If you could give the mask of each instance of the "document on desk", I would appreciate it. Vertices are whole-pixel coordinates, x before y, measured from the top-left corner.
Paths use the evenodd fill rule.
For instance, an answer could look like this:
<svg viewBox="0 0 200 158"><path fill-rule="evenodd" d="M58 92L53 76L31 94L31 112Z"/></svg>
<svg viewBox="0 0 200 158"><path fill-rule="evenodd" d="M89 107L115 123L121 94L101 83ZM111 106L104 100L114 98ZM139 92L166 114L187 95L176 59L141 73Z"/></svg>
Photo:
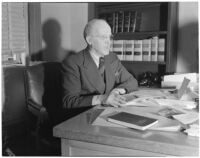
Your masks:
<svg viewBox="0 0 200 158"><path fill-rule="evenodd" d="M188 112L188 113L176 115L173 116L173 118L179 121L184 124L190 124L195 122L195 121L199 120L199 113L195 112Z"/></svg>
<svg viewBox="0 0 200 158"><path fill-rule="evenodd" d="M121 106L141 106L146 107L151 106L163 107L161 106L179 107L185 109L192 109L196 107L197 105L197 103L193 101L191 101L179 100L176 96L172 95L168 95L170 94L166 92L162 92L162 90L138 90L140 91L135 91L129 94L124 95L124 96L126 99L127 103L126 103ZM148 96L147 94L148 91ZM143 92L145 93L142 93Z"/></svg>
<svg viewBox="0 0 200 158"><path fill-rule="evenodd" d="M174 95L171 94L168 90L164 89L139 89L139 90L131 92L132 93L126 95L130 95L134 96L133 95L139 98L146 97L151 97L155 98L153 97L157 98L159 97L160 98L171 98L169 99L175 98Z"/></svg>
<svg viewBox="0 0 200 158"><path fill-rule="evenodd" d="M135 91L128 94L123 95L126 99L127 103L122 106L160 106L160 104L154 99L177 99L176 97L167 90L161 89L140 89L137 91Z"/></svg>
<svg viewBox="0 0 200 158"><path fill-rule="evenodd" d="M134 107L130 108L126 107L124 108L107 108L96 118L92 124L93 125L104 126L111 127L128 128L117 124L112 123L107 121L107 117L111 115L115 114L118 112L128 112L133 114L144 115L144 116L154 118L158 120L158 123L149 128L148 130L152 130L169 131L176 131L180 130L180 126L181 127L178 121L169 119L152 113L155 112L155 113L159 110L155 108L139 107Z"/></svg>

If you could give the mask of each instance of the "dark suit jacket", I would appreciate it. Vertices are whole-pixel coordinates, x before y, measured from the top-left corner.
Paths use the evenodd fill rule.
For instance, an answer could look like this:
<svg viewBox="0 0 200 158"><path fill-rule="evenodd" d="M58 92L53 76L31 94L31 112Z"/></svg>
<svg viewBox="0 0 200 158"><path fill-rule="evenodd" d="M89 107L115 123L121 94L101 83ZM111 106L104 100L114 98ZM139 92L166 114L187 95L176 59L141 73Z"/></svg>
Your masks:
<svg viewBox="0 0 200 158"><path fill-rule="evenodd" d="M109 94L112 90L112 89L117 87L120 88L125 88L128 93L132 91L137 90L138 86L137 81L124 67L118 59L114 53L109 53L109 55L105 56L105 67L106 85L106 89L102 89L103 80L97 67L90 54L87 49L86 49L76 54L72 55L64 60L62 65L63 83L63 106L66 108L74 108L91 106L92 102L93 95L105 94Z"/></svg>

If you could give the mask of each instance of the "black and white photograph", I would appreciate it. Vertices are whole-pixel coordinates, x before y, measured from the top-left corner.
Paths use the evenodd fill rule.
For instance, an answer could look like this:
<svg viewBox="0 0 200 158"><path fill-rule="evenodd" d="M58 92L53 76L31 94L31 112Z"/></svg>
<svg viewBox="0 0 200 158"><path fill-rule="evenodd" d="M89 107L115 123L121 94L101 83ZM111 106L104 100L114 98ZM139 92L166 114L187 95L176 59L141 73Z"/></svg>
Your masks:
<svg viewBox="0 0 200 158"><path fill-rule="evenodd" d="M1 130L2 156L30 156L34 157L43 156L58 157L62 156L71 157L167 157L199 157L199 40L199 1L131 1L38 1L1 1L1 8L1 123Z"/></svg>

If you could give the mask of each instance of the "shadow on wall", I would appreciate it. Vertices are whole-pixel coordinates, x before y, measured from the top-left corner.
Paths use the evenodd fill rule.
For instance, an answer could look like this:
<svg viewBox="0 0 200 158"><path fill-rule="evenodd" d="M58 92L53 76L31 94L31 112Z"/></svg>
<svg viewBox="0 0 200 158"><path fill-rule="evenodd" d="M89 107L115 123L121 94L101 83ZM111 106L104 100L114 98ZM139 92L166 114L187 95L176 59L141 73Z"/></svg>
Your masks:
<svg viewBox="0 0 200 158"><path fill-rule="evenodd" d="M177 50L178 54L177 65L177 72L183 73L192 72L198 72L199 70L199 58L198 35L198 22L194 23L190 23L184 26L179 28L178 44L178 48Z"/></svg>
<svg viewBox="0 0 200 158"><path fill-rule="evenodd" d="M42 33L43 39L46 45L46 47L38 52L31 55L31 61L41 61L58 62L62 62L69 54L74 53L73 51L62 48L61 44L62 40L61 36L62 32L61 27L58 21L54 19L47 19L49 20L45 21L42 27Z"/></svg>

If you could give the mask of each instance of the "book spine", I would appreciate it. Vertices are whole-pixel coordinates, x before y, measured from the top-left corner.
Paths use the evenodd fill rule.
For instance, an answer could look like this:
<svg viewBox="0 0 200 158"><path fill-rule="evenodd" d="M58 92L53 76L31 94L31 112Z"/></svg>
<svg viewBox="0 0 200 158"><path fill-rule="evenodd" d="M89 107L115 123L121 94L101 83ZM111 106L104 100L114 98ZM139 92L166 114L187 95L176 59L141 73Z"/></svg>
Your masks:
<svg viewBox="0 0 200 158"><path fill-rule="evenodd" d="M165 57L165 39L163 38L159 38L158 41L158 61L159 61L163 62Z"/></svg>
<svg viewBox="0 0 200 158"><path fill-rule="evenodd" d="M106 18L107 14L103 13L99 15L99 19L103 19L106 20Z"/></svg>
<svg viewBox="0 0 200 158"><path fill-rule="evenodd" d="M123 32L124 20L124 12L122 11L121 10L118 14L118 32Z"/></svg>
<svg viewBox="0 0 200 158"><path fill-rule="evenodd" d="M151 58L151 40L149 39L144 39L142 42L142 60L145 61L150 61L151 60L150 56Z"/></svg>
<svg viewBox="0 0 200 158"><path fill-rule="evenodd" d="M141 23L142 19L142 13L137 11L136 10L135 16L135 20L136 18L135 23L135 27L134 32L139 32L140 30Z"/></svg>
<svg viewBox="0 0 200 158"><path fill-rule="evenodd" d="M130 24L130 11L125 11L124 14L124 30L122 31L126 32L129 32Z"/></svg>
<svg viewBox="0 0 200 158"><path fill-rule="evenodd" d="M124 40L124 60L127 61L132 61L133 57L132 58L133 54L132 56L133 50L132 52L133 46L133 40Z"/></svg>
<svg viewBox="0 0 200 158"><path fill-rule="evenodd" d="M113 43L113 52L117 55L119 60L123 60L123 40L114 40Z"/></svg>
<svg viewBox="0 0 200 158"><path fill-rule="evenodd" d="M115 33L116 28L115 27L115 13L116 12L112 13L112 21L113 27L110 29L112 29L112 33Z"/></svg>
<svg viewBox="0 0 200 158"><path fill-rule="evenodd" d="M115 20L115 28L114 33L118 33L118 22L119 18L118 20L119 12L115 12L114 20L115 18L114 22Z"/></svg>
<svg viewBox="0 0 200 158"><path fill-rule="evenodd" d="M134 49L135 51L134 46L135 40L131 40L132 42L131 41L132 45L132 54L131 61L134 61Z"/></svg>
<svg viewBox="0 0 200 158"><path fill-rule="evenodd" d="M134 45L134 61L142 61L142 40L135 40Z"/></svg>
<svg viewBox="0 0 200 158"><path fill-rule="evenodd" d="M130 14L130 27L129 32L135 32L136 26L136 12L135 11L131 11Z"/></svg>
<svg viewBox="0 0 200 158"><path fill-rule="evenodd" d="M114 25L113 20L114 22L113 17L113 13L107 13L106 16L106 20L107 22L110 26L112 30L113 33L114 30Z"/></svg>
<svg viewBox="0 0 200 158"><path fill-rule="evenodd" d="M151 40L151 61L157 61L158 47L158 37L156 36L157 37L153 37Z"/></svg>

